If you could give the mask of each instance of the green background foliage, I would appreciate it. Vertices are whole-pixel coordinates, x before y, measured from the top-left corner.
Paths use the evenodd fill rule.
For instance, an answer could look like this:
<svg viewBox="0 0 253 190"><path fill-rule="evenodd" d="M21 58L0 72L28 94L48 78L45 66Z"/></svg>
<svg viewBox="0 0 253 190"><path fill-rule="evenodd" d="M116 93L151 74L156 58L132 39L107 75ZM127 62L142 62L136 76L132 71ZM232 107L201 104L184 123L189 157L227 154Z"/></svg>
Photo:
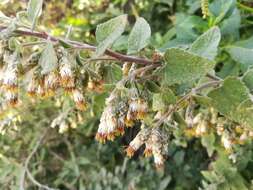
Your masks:
<svg viewBox="0 0 253 190"><path fill-rule="evenodd" d="M196 79L200 79L198 83L206 80L204 76L209 72L214 73L224 80L221 86L209 92L205 92L207 96L192 97L204 107L210 104L229 119L226 123L239 122L252 129L252 101L251 92L253 88L252 68L253 62L253 2L244 0L216 0L210 1L210 13L212 17L203 20L199 0L65 0L44 0L43 7L43 14L38 18L28 14L28 20L34 29L36 23L42 23L52 35L64 37L71 25L72 29L69 38L99 45L95 56L102 55L107 47L128 54L150 57L154 50L160 53L164 53L164 64L161 70L163 80L160 88L155 82L147 81L146 85L149 91L153 93L151 106L154 111L165 110L168 105L176 103L177 97L196 84ZM61 113L65 112L64 106L60 107L55 99L41 100L36 104L21 93L23 104L22 108L13 109L7 117L1 117L0 124L8 128L6 134L0 136L0 188L5 190L16 190L20 189L25 162L43 133L47 131L45 138L29 163L29 168L32 174L40 183L62 190L112 190L116 189L139 190L165 189L185 190L194 189L221 190L237 190L252 189L253 165L252 142L248 141L242 146L237 144L236 149L237 162L233 164L226 151L220 144L219 137L213 133L207 134L200 138L192 138L184 134L185 123L178 113L173 114L180 126L172 130L167 127L171 137L169 144L169 152L164 171L155 171L152 159L142 157L141 150L131 159L125 156L124 149L138 132L138 128L127 129L125 136L102 145L94 140L100 117L108 91L101 93L90 92L90 109L79 117L79 121L76 129L70 129L67 133L59 134L57 128L50 128L51 122ZM56 68L56 55L50 42L44 48L40 62L44 74ZM3 0L0 4L0 11L9 16L13 16L27 8L27 2L18 0ZM122 74L118 64L107 65L106 81L105 90L111 90L116 81L120 79ZM39 188L26 178L25 183L28 190ZM35 15L41 15L36 6L31 5ZM52 61L50 66L44 63L49 56ZM78 112L72 111L71 116L77 116ZM128 25L124 14L128 15Z"/></svg>

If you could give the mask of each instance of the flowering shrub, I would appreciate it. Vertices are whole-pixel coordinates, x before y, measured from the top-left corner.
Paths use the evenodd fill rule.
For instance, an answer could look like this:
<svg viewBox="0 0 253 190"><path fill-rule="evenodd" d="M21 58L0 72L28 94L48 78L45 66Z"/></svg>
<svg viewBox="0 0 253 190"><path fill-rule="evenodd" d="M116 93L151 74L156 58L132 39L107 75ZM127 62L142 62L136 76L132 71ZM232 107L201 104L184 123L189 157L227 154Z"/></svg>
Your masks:
<svg viewBox="0 0 253 190"><path fill-rule="evenodd" d="M63 36L50 34L40 21L43 14L43 0L30 0L27 5L27 9L17 12L15 16L8 16L0 11L0 66L1 101L0 108L1 119L0 130L5 139L9 135L26 134L17 126L26 124L37 125L46 129L42 134L23 164L14 164L19 174L8 178L9 173L0 180L4 188L21 189L31 188L33 184L42 189L53 189L36 181L28 166L44 140L61 138L70 155L71 164L65 162L63 152L59 155L50 149L52 145L48 142L48 150L40 153L43 158L51 154L64 163L65 172L61 173L58 181L48 176L40 176L46 184L52 182L57 188L72 189L100 189L104 187L111 189L130 189L149 188L146 184L136 183L123 178L131 169L144 171L143 178L151 174L158 178L159 188L188 189L252 189L252 175L250 171L252 159L253 118L252 85L253 43L249 33L252 29L252 16L246 13L252 11L250 2L245 5L234 0L209 1L205 0L188 0L186 4L174 1L155 3L151 3L145 6L165 5L168 7L181 6L183 11L188 6L188 13L175 13L176 21L172 18L172 28L162 37L158 30L152 36L150 23L137 14L133 4L132 7L136 22L130 24L128 14L120 14L96 25L95 36L89 38L93 45L72 38L75 32L73 27L69 27ZM128 172L126 157L121 172L117 170L114 174L107 175L106 169L101 169L101 173L83 173L80 168L89 164L84 169L91 167L97 158L77 159L74 152L87 153L98 155L101 147L111 147L113 152L119 150L116 145L120 143L120 157L122 162L124 155L133 159L139 158L142 151L145 157L152 157L157 171L150 171L148 167L131 165ZM85 149L81 148L81 137L73 136L85 132L86 137L92 139L86 142ZM93 179L93 175L109 179L100 183L99 179ZM70 139L78 142L75 147L70 143ZM25 109L30 109L29 116L25 114ZM60 134L55 134L52 128L56 128ZM157 188L155 184L150 185L151 190ZM4 155L9 153L5 153L0 156L7 163ZM115 179L112 184L108 184L111 178ZM26 175L32 183L27 183ZM186 178L196 178L192 182ZM109 6L110 2L102 1ZM197 165L193 160L200 161ZM56 168L61 166L53 163ZM243 12L245 18L240 17ZM86 126L78 130L79 126ZM160 171L162 177L157 176ZM181 185L181 178L185 178ZM172 157L175 164L170 161ZM42 168L37 172L43 172ZM93 139L101 144L95 143Z"/></svg>

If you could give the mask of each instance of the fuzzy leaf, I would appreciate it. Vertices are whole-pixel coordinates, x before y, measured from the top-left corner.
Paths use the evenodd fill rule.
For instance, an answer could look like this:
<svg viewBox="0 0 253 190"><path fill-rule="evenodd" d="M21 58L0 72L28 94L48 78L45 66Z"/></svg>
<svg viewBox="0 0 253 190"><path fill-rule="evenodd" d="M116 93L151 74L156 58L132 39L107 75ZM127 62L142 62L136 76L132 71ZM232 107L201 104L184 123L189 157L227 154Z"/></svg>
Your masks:
<svg viewBox="0 0 253 190"><path fill-rule="evenodd" d="M242 79L245 84L249 89L251 92L253 89L253 69L250 69L244 74L243 79Z"/></svg>
<svg viewBox="0 0 253 190"><path fill-rule="evenodd" d="M154 93L153 98L153 104L152 106L154 111L166 110L165 109L169 106L167 105L174 104L176 101L176 97L173 92L169 89L165 89L167 90L163 90L163 92L159 93Z"/></svg>
<svg viewBox="0 0 253 190"><path fill-rule="evenodd" d="M96 56L99 56L103 54L107 48L111 46L121 35L123 33L127 23L127 15L121 15L97 26L96 31L96 39L99 44L98 45L96 52Z"/></svg>
<svg viewBox="0 0 253 190"><path fill-rule="evenodd" d="M55 68L56 70L57 64L57 57L52 43L50 42L48 42L44 50L43 51L39 60L39 63L42 68L41 74L46 74L54 70Z"/></svg>
<svg viewBox="0 0 253 190"><path fill-rule="evenodd" d="M141 18L138 18L129 36L128 43L128 54L132 54L136 53L145 47L148 43L148 39L150 38L151 34L151 30L149 25L145 19L140 17Z"/></svg>
<svg viewBox="0 0 253 190"><path fill-rule="evenodd" d="M205 58L199 56L187 51L181 49L175 48L171 48L166 51L164 56L166 64L165 63L164 74L164 82L169 85L177 84L181 84L186 82L190 82L200 78L203 76L213 68L215 64L215 62Z"/></svg>
<svg viewBox="0 0 253 190"><path fill-rule="evenodd" d="M221 37L220 29L217 27L213 27L199 37L192 45L190 49L190 51L198 55L209 59L212 60L216 57L218 49L218 47Z"/></svg>
<svg viewBox="0 0 253 190"><path fill-rule="evenodd" d="M213 106L222 114L226 116L232 120L242 124L249 127L253 127L253 103L251 100L250 96L249 91L245 85L244 86L243 82L238 79L233 77L228 77L230 78L225 79L223 84L220 88L215 89L208 94L209 97L212 98Z"/></svg>
<svg viewBox="0 0 253 190"><path fill-rule="evenodd" d="M242 68L243 70L247 70L249 67L253 65L253 50L251 49L249 49L241 47L236 46L232 46L228 48L227 47L227 52L231 55L232 59L233 59L239 63L241 63Z"/></svg>
<svg viewBox="0 0 253 190"><path fill-rule="evenodd" d="M31 29L34 30L36 23L42 11L43 0L30 0L28 4L28 5L27 11L28 19L31 23L32 25Z"/></svg>

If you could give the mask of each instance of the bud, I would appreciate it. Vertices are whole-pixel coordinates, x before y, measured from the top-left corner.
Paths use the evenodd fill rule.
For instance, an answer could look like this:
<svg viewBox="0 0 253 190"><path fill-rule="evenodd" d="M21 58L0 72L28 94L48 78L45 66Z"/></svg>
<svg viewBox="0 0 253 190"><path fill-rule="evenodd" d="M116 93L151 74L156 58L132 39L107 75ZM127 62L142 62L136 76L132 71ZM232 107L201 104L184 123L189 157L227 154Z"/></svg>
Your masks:
<svg viewBox="0 0 253 190"><path fill-rule="evenodd" d="M59 133L62 134L68 131L69 127L69 126L66 121L62 121L59 126Z"/></svg>

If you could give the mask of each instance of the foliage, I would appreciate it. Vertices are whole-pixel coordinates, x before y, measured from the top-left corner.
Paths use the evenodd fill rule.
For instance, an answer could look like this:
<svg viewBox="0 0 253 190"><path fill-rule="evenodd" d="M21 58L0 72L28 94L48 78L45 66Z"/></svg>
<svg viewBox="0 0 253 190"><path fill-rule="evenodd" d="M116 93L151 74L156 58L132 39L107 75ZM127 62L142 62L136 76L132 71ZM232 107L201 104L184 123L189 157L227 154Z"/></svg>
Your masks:
<svg viewBox="0 0 253 190"><path fill-rule="evenodd" d="M245 0L156 0L152 1L138 0L117 0L113 1L101 0L92 1L72 0L30 0L26 2L15 0L5 0L0 2L0 85L0 145L0 187L7 190L42 189L93 189L160 189L209 189L215 190L252 189L252 169L253 107L252 98L253 80L252 76L253 52L252 2Z"/></svg>

